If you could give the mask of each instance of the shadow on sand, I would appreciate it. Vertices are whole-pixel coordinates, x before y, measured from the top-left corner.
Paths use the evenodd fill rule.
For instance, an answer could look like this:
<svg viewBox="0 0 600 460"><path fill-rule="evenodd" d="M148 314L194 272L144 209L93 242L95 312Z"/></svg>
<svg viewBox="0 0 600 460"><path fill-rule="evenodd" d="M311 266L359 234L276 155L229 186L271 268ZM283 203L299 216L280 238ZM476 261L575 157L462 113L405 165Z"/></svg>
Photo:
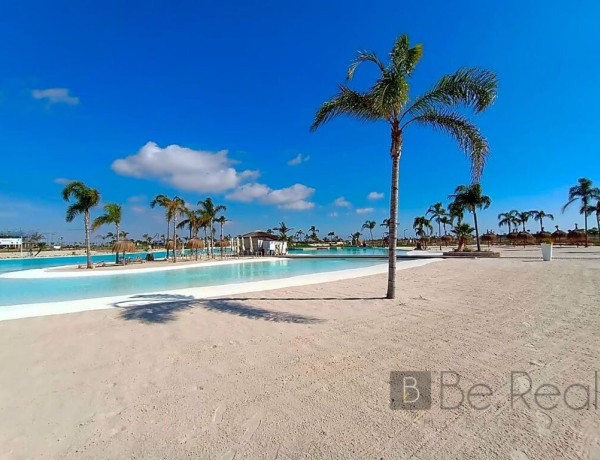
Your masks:
<svg viewBox="0 0 600 460"><path fill-rule="evenodd" d="M136 320L148 324L169 322L177 319L177 313L194 308L203 308L210 311L221 312L252 319L276 322L311 324L323 322L320 318L291 313L265 309L239 303L244 300L260 300L258 299L197 299L192 296L164 294L145 294L132 296L125 301L115 303L111 306L121 309L120 318L127 320Z"/></svg>

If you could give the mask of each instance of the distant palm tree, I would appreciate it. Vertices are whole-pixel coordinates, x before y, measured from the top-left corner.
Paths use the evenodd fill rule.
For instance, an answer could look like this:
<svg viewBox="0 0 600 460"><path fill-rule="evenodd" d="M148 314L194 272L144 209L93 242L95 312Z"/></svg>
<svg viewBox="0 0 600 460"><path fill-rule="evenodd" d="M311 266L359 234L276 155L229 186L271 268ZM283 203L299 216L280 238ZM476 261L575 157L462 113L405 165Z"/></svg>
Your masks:
<svg viewBox="0 0 600 460"><path fill-rule="evenodd" d="M532 211L523 211L521 212L517 212L516 217L518 221L522 226L522 230L525 234L526 230L525 224L530 219L528 218L532 217Z"/></svg>
<svg viewBox="0 0 600 460"><path fill-rule="evenodd" d="M220 226L220 248L221 258L223 258L224 247L223 246L223 232L224 226L227 221L230 221L223 215L222 215L215 219L215 220Z"/></svg>
<svg viewBox="0 0 600 460"><path fill-rule="evenodd" d="M91 260L90 243L90 210L99 204L100 200L100 194L98 190L88 187L83 182L75 181L66 185L62 192L62 196L65 201L70 202L71 197L76 200L67 208L66 217L66 222L72 222L77 215L83 214L84 218L85 238L87 265L87 269L93 269L93 265Z"/></svg>
<svg viewBox="0 0 600 460"><path fill-rule="evenodd" d="M456 219L457 225L461 224L464 218L464 214L465 208L461 203L455 202L451 202L448 206L448 214L453 226Z"/></svg>
<svg viewBox="0 0 600 460"><path fill-rule="evenodd" d="M297 241L301 241L302 237L303 234L304 236L304 233L301 229L297 231L295 235Z"/></svg>
<svg viewBox="0 0 600 460"><path fill-rule="evenodd" d="M278 227L277 227L272 230L278 231L280 237L283 241L287 241L288 239L287 233L293 229L286 226L285 222L279 222Z"/></svg>
<svg viewBox="0 0 600 460"><path fill-rule="evenodd" d="M227 207L224 205L215 205L211 197L207 197L206 199L198 202L198 204L201 208L202 212L208 217L210 222L209 225L211 237L211 254L214 259L214 230L213 223L218 216L219 213L227 210Z"/></svg>
<svg viewBox="0 0 600 460"><path fill-rule="evenodd" d="M544 232L543 219L547 218L551 220L554 220L554 216L552 214L548 214L546 213L542 210L532 210L530 212L534 220L540 222L540 232Z"/></svg>
<svg viewBox="0 0 600 460"><path fill-rule="evenodd" d="M482 194L482 187L478 182L470 185L461 185L457 187L454 194L450 196L458 206L468 210L473 214L474 220L474 226L476 235L477 251L481 251L479 236L477 215L476 212L477 209L487 209L491 203L491 197Z"/></svg>
<svg viewBox="0 0 600 460"><path fill-rule="evenodd" d="M108 203L103 206L104 214L98 217L93 221L92 226L92 231L94 231L101 226L107 224L115 224L116 230L116 241L119 242L120 232L120 225L122 217L122 209L121 205L114 203ZM115 262L118 263L119 261L119 254L117 251Z"/></svg>
<svg viewBox="0 0 600 460"><path fill-rule="evenodd" d="M448 226L452 226L453 222L453 219L451 215L450 214L446 214L446 215L441 217L440 220L444 230L444 235L448 234L447 233L446 228L447 224Z"/></svg>
<svg viewBox="0 0 600 460"><path fill-rule="evenodd" d="M512 226L515 224L518 211L513 209L513 210L503 213L498 214L499 223L498 223L500 228L504 226L508 226L508 234L512 233Z"/></svg>
<svg viewBox="0 0 600 460"><path fill-rule="evenodd" d="M460 223L454 228L452 232L457 236L458 240L458 247L457 251L461 250L463 246L466 246L467 240L472 234L475 229L467 223Z"/></svg>
<svg viewBox="0 0 600 460"><path fill-rule="evenodd" d="M563 206L562 211L564 213L567 207L577 200L581 200L580 214L584 214L585 226L585 232L586 236L585 247L589 245L587 232L588 226L589 205L590 207L592 200L600 200L600 189L593 186L592 181L586 178L580 178L578 181L578 185L574 186L569 189L568 202Z"/></svg>
<svg viewBox="0 0 600 460"><path fill-rule="evenodd" d="M431 218L438 223L438 239L440 251L442 249L441 240L441 220L447 213L443 206L442 202L438 202L429 207L425 215L430 215L431 213Z"/></svg>
<svg viewBox="0 0 600 460"><path fill-rule="evenodd" d="M376 226L376 222L371 220L372 221L368 220L362 225L361 229L368 229L370 232L371 241L371 245L373 245L373 236L372 231L375 227Z"/></svg>
<svg viewBox="0 0 600 460"><path fill-rule="evenodd" d="M426 237L429 233L433 232L433 228L429 219L425 216L415 217L413 224L413 228L417 236L421 238Z"/></svg>
<svg viewBox="0 0 600 460"><path fill-rule="evenodd" d="M335 241L335 232L331 231L329 232L328 233L328 237L332 240L330 241Z"/></svg>
<svg viewBox="0 0 600 460"><path fill-rule="evenodd" d="M386 66L373 52L360 52L350 66L347 73L347 80L352 79L356 69L363 61L375 64L380 72L378 78L367 92L355 91L344 85L340 85L338 94L322 105L316 114L311 130L340 115L349 115L362 121L383 121L389 124L391 133L391 144L390 153L392 161L390 208L388 280L387 298L391 299L395 297L399 165L405 129L412 124L431 127L446 133L457 140L460 147L470 156L473 180L478 180L489 150L487 142L478 129L462 112L456 110L457 106L473 108L475 113L483 111L494 101L497 91L497 79L494 73L474 68L460 69L453 74L442 77L434 87L422 95L411 100L409 93L409 80L422 54L421 44L410 47L408 35L400 35L391 49L389 62Z"/></svg>
<svg viewBox="0 0 600 460"><path fill-rule="evenodd" d="M595 206L591 206L590 211L596 214L597 225L597 229L600 235L600 200L597 202Z"/></svg>
<svg viewBox="0 0 600 460"><path fill-rule="evenodd" d="M351 245L354 246L358 246L360 240L361 232L355 232L350 235L351 241Z"/></svg>
<svg viewBox="0 0 600 460"><path fill-rule="evenodd" d="M317 233L319 233L319 231L313 224L308 231L310 236L310 238L314 241L318 241L318 238Z"/></svg>
<svg viewBox="0 0 600 460"><path fill-rule="evenodd" d="M171 219L173 222L173 236L174 248L173 252L174 262L177 262L177 218L185 213L185 202L178 196L171 198L165 195L158 195L151 201L151 207L158 205L165 208L168 225L167 240L169 233L169 226ZM168 248L166 256L168 261L169 251Z"/></svg>

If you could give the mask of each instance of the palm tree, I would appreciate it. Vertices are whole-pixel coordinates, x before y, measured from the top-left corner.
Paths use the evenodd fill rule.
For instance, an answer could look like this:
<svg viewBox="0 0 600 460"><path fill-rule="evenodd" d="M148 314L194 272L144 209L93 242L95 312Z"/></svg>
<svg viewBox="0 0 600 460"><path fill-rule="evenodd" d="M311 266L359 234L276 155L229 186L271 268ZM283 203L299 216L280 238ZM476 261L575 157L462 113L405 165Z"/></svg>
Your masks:
<svg viewBox="0 0 600 460"><path fill-rule="evenodd" d="M223 232L224 226L227 221L230 221L223 215L222 215L215 219L215 220L220 226L220 250L221 258L223 258L224 247L223 246Z"/></svg>
<svg viewBox="0 0 600 460"><path fill-rule="evenodd" d="M448 234L447 233L446 228L447 225L452 226L453 222L453 220L452 216L448 213L440 218L440 221L443 227L444 231L444 235Z"/></svg>
<svg viewBox="0 0 600 460"><path fill-rule="evenodd" d="M211 237L211 255L214 259L214 229L213 224L219 213L227 210L226 205L215 205L211 197L207 197L206 199L198 202L198 204L201 208L201 211L208 217L209 221L209 225Z"/></svg>
<svg viewBox="0 0 600 460"><path fill-rule="evenodd" d="M461 251L462 247L466 246L467 238L472 236L472 234L475 229L467 223L461 223L454 227L452 232L457 236L458 240L458 247L457 251Z"/></svg>
<svg viewBox="0 0 600 460"><path fill-rule="evenodd" d="M87 265L87 269L93 269L93 265L91 260L90 245L90 210L99 204L100 200L100 194L98 190L88 187L83 182L75 181L66 185L62 192L63 199L68 203L72 197L76 200L67 208L66 215L66 221L71 223L78 214L83 214L84 218L85 238Z"/></svg>
<svg viewBox="0 0 600 460"><path fill-rule="evenodd" d="M371 245L373 245L373 236L372 231L375 227L376 226L376 222L371 220L366 220L363 224L361 228L361 230L364 229L368 229L370 232L371 241Z"/></svg>
<svg viewBox="0 0 600 460"><path fill-rule="evenodd" d="M512 226L515 224L518 211L513 209L513 210L506 212L498 214L499 223L498 223L500 228L506 225L508 228L508 234L512 233Z"/></svg>
<svg viewBox="0 0 600 460"><path fill-rule="evenodd" d="M408 35L401 35L396 40L390 54L389 64L385 65L373 52L359 52L347 71L347 80L352 79L356 69L362 62L371 62L378 67L379 77L367 92L354 91L345 85L340 85L338 94L322 105L316 114L311 131L335 117L343 114L352 116L362 121L383 121L389 124L391 132L391 145L390 152L392 163L390 205L390 231L387 299L395 299L396 250L397 238L398 188L399 165L405 129L412 124L427 126L442 131L456 139L460 147L470 156L473 181L479 180L489 149L488 143L479 130L464 114L456 110L457 106L473 108L475 113L483 111L494 101L497 91L497 79L494 73L476 68L460 69L453 74L444 76L429 91L411 100L409 96L409 80L422 54L421 44L410 47Z"/></svg>
<svg viewBox="0 0 600 460"><path fill-rule="evenodd" d="M287 233L293 229L286 226L287 225L283 222L279 222L278 227L277 227L272 230L280 232L279 233L280 237L283 241L287 241L288 239Z"/></svg>
<svg viewBox="0 0 600 460"><path fill-rule="evenodd" d="M578 181L578 185L574 186L569 189L568 202L563 206L562 211L564 213L567 207L575 201L580 200L581 202L580 214L584 214L585 226L585 232L586 236L585 247L588 247L588 221L589 207L593 199L600 200L600 189L597 187L593 187L592 181L586 178L580 178Z"/></svg>
<svg viewBox="0 0 600 460"><path fill-rule="evenodd" d="M477 251L481 251L479 236L477 215L476 212L477 209L487 209L491 204L491 197L482 194L482 186L478 183L474 183L470 185L459 185L452 196L451 194L449 198L453 198L458 207L469 210L473 214L474 220L474 226L476 235Z"/></svg>
<svg viewBox="0 0 600 460"><path fill-rule="evenodd" d="M517 212L516 217L518 221L522 226L522 230L525 234L526 230L525 223L526 225L526 223L532 215L532 211L524 211L520 212Z"/></svg>
<svg viewBox="0 0 600 460"><path fill-rule="evenodd" d="M439 246L440 250L442 249L441 240L441 221L442 217L446 216L446 211L443 206L442 202L438 202L431 206L430 206L425 215L431 214L431 218L438 223L438 234Z"/></svg>
<svg viewBox="0 0 600 460"><path fill-rule="evenodd" d="M547 218L551 220L554 220L554 216L552 214L548 214L546 213L542 210L532 210L530 212L533 217L534 220L540 222L540 232L544 232L543 219Z"/></svg>
<svg viewBox="0 0 600 460"><path fill-rule="evenodd" d="M425 216L415 217L413 224L413 229L415 229L415 232L418 237L422 238L428 235L428 233L433 232L433 228L429 219Z"/></svg>
<svg viewBox="0 0 600 460"><path fill-rule="evenodd" d="M116 230L116 241L119 242L120 230L120 225L122 217L122 209L121 205L114 203L108 203L103 206L104 214L98 217L93 221L91 229L94 231L101 226L107 224L115 224ZM119 254L117 251L115 263L119 263Z"/></svg>
<svg viewBox="0 0 600 460"><path fill-rule="evenodd" d="M157 195L151 203L151 207L155 207L157 205L161 206L165 208L168 225L167 240L169 235L169 225L171 220L173 220L173 236L174 248L173 252L174 262L177 262L177 218L183 214L184 214L186 209L184 200L177 196L170 198L165 195ZM168 261L169 251L168 248L166 256Z"/></svg>
<svg viewBox="0 0 600 460"><path fill-rule="evenodd" d="M302 237L303 234L304 236L304 233L301 229L297 231L295 235L297 241L301 241Z"/></svg>
<svg viewBox="0 0 600 460"><path fill-rule="evenodd" d="M600 234L600 200L598 201L597 201L596 205L590 207L590 213L595 213L596 215L597 225L597 229Z"/></svg>
<svg viewBox="0 0 600 460"><path fill-rule="evenodd" d="M451 202L448 206L448 215L452 224L453 226L456 219L457 225L461 224L464 218L464 213L465 209L462 203L455 202Z"/></svg>
<svg viewBox="0 0 600 460"><path fill-rule="evenodd" d="M350 235L351 241L351 245L354 246L358 246L360 237L361 236L361 232L355 232Z"/></svg>
<svg viewBox="0 0 600 460"><path fill-rule="evenodd" d="M313 224L308 231L310 236L310 238L314 241L318 241L318 238L317 233L319 233L319 231Z"/></svg>
<svg viewBox="0 0 600 460"><path fill-rule="evenodd" d="M327 236L329 237L332 242L335 241L335 232L331 231L329 231Z"/></svg>

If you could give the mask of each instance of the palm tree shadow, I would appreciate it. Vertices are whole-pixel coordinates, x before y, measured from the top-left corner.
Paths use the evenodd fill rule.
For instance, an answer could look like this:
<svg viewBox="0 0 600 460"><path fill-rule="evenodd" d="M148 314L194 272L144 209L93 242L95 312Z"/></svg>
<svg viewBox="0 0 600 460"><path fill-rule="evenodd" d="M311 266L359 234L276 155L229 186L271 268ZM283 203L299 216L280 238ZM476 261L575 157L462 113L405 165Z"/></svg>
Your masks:
<svg viewBox="0 0 600 460"><path fill-rule="evenodd" d="M242 299L197 299L192 296L165 294L143 294L133 296L124 301L113 303L112 306L121 309L120 318L126 320L136 320L143 323L149 324L164 323L176 320L179 312L195 308L203 308L209 311L225 313L250 319L289 323L312 324L324 322L319 318L286 312L265 309L239 303Z"/></svg>

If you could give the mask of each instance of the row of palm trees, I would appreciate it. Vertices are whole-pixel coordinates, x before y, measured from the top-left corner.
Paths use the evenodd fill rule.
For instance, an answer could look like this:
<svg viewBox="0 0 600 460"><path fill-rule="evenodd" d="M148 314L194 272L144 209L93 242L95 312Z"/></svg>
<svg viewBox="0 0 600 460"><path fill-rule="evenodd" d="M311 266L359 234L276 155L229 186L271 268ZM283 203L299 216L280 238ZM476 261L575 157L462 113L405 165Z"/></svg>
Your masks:
<svg viewBox="0 0 600 460"><path fill-rule="evenodd" d="M177 230L188 227L190 238L197 237L199 230L203 227L205 234L205 238L210 241L210 254L214 259L214 238L215 234L214 223L220 224L220 239L223 240L223 228L228 219L220 213L226 211L226 205L216 205L210 197L198 202L199 209L190 209L183 199L177 196L171 197L160 193L154 197L150 204L152 208L159 206L164 208L167 222L167 243L170 239L172 223L173 261L177 262ZM103 206L104 213L92 221L90 211L100 203L101 196L98 190L90 187L79 181L73 181L66 185L62 192L63 199L71 203L68 207L66 213L66 222L72 222L78 214L83 216L84 220L86 253L87 257L87 268L92 269L90 233L101 226L114 223L116 230L115 234L109 233L107 237L114 237L116 244L122 237L126 239L127 233L120 230L122 218L122 206L116 203L108 203ZM169 244L167 244L167 259L169 258ZM117 250L116 262L119 263L119 254ZM210 239L207 235L207 229L210 229Z"/></svg>

